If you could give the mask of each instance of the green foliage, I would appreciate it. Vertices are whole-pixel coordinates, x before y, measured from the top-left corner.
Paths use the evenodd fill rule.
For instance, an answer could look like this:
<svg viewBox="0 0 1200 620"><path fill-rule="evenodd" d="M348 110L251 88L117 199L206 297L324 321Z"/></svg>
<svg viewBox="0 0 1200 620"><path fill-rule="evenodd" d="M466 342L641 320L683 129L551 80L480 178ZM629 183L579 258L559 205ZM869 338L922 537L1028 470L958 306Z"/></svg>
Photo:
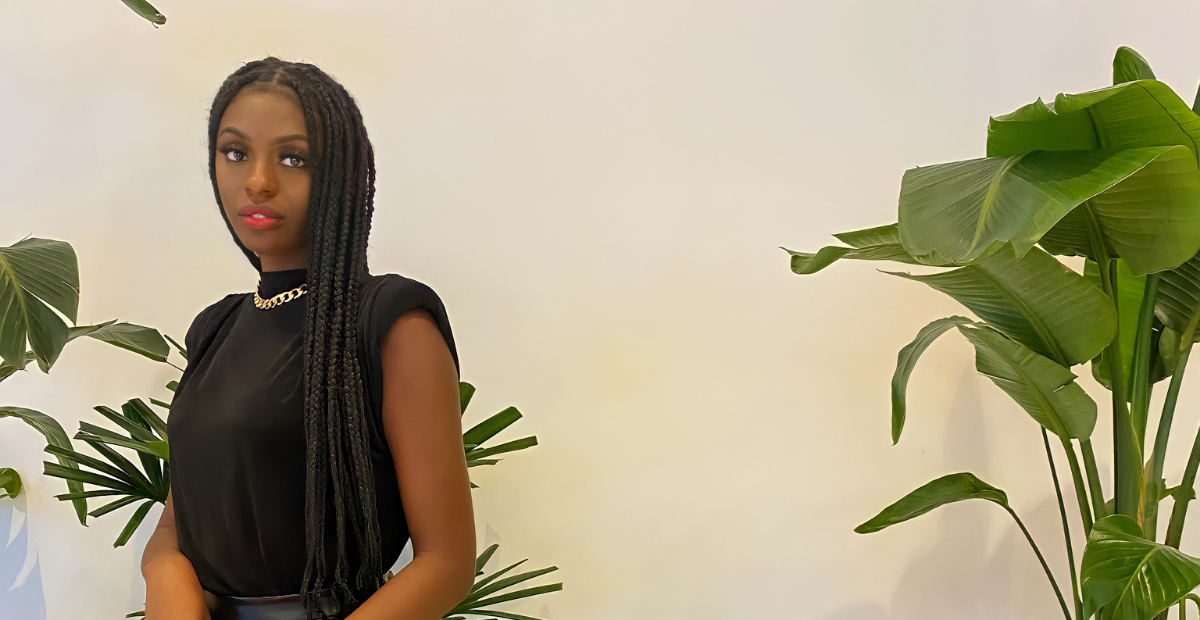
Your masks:
<svg viewBox="0 0 1200 620"><path fill-rule="evenodd" d="M1186 555L1171 547L1145 539L1136 521L1124 515L1113 515L1098 521L1092 530L1082 561L1084 618L1090 618L1102 607L1110 607L1115 617L1127 620L1148 620L1180 600L1200 584L1200 560Z"/></svg>
<svg viewBox="0 0 1200 620"><path fill-rule="evenodd" d="M563 583L558 583L518 589L512 589L517 585L557 570L554 566L516 574L504 578L508 572L527 561L522 560L484 577L484 568L498 548L498 544L492 544L477 557L476 572L477 581L466 598L443 617L443 620L466 620L464 616L483 616L491 618L502 618L510 620L540 620L533 617L497 610L492 607L498 604L562 590Z"/></svg>
<svg viewBox="0 0 1200 620"><path fill-rule="evenodd" d="M87 514L99 517L126 506L141 502L114 543L114 548L124 545L136 530L154 503L165 503L170 489L168 440L165 422L146 404L135 398L122 405L122 414L102 405L95 407L96 411L127 434L84 422L75 437L92 447L100 458L83 454L71 449L48 445L46 451L75 466L67 468L48 462L44 464L44 474L98 487L88 491L64 494L55 497L63 501L108 496L117 498ZM127 449L139 458L140 467L124 456L116 448Z"/></svg>
<svg viewBox="0 0 1200 620"><path fill-rule="evenodd" d="M141 399L133 398L122 405L120 413L104 405L93 407L111 427L82 422L74 438L90 445L95 455L77 452L59 423L43 413L19 407L0 407L0 416L21 419L42 433L49 444L44 449L58 460L44 463L44 475L65 479L69 492L55 497L73 503L82 524L88 515L98 517L137 504L113 546L125 545L155 503L165 503L170 487L168 424ZM67 342L84 335L168 365L169 342L186 361L188 353L182 345L154 329L113 320L94 325L68 327L49 307L56 308L74 323L78 300L78 268L73 249L65 242L40 239L26 239L0 251L0 303L16 309L0 317L0 381L23 369L29 359L36 359L44 372L49 370ZM500 578L525 560L481 579L454 613L517 620L537 620L491 608L497 604L561 590L562 583L518 589L514 586L557 569L553 567ZM491 457L537 446L535 435L493 445L485 445L523 416L515 407L509 407L476 424L462 434L467 467L497 464L501 459ZM15 470L0 467L0 498L18 496L22 481ZM476 389L470 383L459 382L460 410L464 415ZM483 568L496 549L494 544L478 558L477 575L483 575ZM102 507L87 511L88 498L110 497ZM154 11L147 3L126 1L138 11ZM170 410L167 402L150 398L151 404ZM174 393L179 383L171 380L165 387ZM125 617L144 617L144 611L136 611ZM33 350L26 351L26 340Z"/></svg>
<svg viewBox="0 0 1200 620"><path fill-rule="evenodd" d="M0 418L11 417L24 421L43 435L47 442L47 448L54 447L64 449L71 449L71 443L64 430L57 421L43 413L25 408L0 406ZM81 524L86 525L87 508L86 499L79 497L72 500L78 518ZM82 485L78 480L67 479L68 490L72 493L78 493L83 491ZM60 456L58 466L66 470L72 470L79 472L76 464Z"/></svg>
<svg viewBox="0 0 1200 620"><path fill-rule="evenodd" d="M79 295L78 263L73 248L66 242L33 238L27 238L7 247L0 247L0 304L5 310L0 316L0 356L6 364L17 370L24 369L29 359L25 346L27 339L32 349L32 355L44 372L48 372L67 342L68 326L50 307L57 309L73 323L76 319Z"/></svg>
<svg viewBox="0 0 1200 620"><path fill-rule="evenodd" d="M10 468L0 468L0 498L14 498L18 496L22 487L21 479L18 473L14 470Z"/></svg>
<svg viewBox="0 0 1200 620"><path fill-rule="evenodd" d="M973 474L964 472L949 475L936 479L920 487L886 508L876 516L855 528L855 532L862 534L876 532L927 513L944 505L970 499L980 499L990 501L1004 507L1008 506L1007 496L1005 492L980 480Z"/></svg>
<svg viewBox="0 0 1200 620"><path fill-rule="evenodd" d="M153 24L158 25L166 24L166 17L145 0L122 0L123 3L137 14Z"/></svg>
<svg viewBox="0 0 1200 620"><path fill-rule="evenodd" d="M1079 364L1095 357L1113 338L1117 329L1117 316L1110 301L1103 292L1072 271L1066 270L1053 256L1034 248L1018 259L1011 247L1004 247L968 266L930 275L894 274L905 278L925 283L957 300L992 327L1041 356L1069 365Z"/></svg>
<svg viewBox="0 0 1200 620"><path fill-rule="evenodd" d="M25 368L30 359L35 359L43 372L48 372L68 342L84 335L165 363L168 345L156 329L114 320L99 324L69 327L51 308L55 308L74 324L77 319L79 288L78 262L73 248L67 242L37 238L26 238L10 246L0 248L0 307L8 308L0 317L0 382ZM26 350L27 341L31 350Z"/></svg>
<svg viewBox="0 0 1200 620"><path fill-rule="evenodd" d="M1113 86L1078 94L1059 94L1051 104L1039 100L988 121L986 157L910 169L902 179L896 224L836 235L848 247L830 246L812 254L787 250L792 272L812 275L841 259L882 260L924 266L921 274L892 273L950 295L974 316L955 316L928 323L898 355L891 388L892 439L898 441L907 417L907 386L918 360L935 339L953 327L974 346L976 369L1004 391L1041 427L1052 472L1055 468L1048 433L1058 436L1068 462L1087 545L1077 581L1073 555L1068 547L1074 620L1100 615L1105 620L1147 620L1183 599L1200 584L1200 562L1177 551L1200 463L1200 433L1179 484L1172 486L1161 475L1175 408L1200 315L1200 116L1155 76L1144 57L1123 46L1113 59ZM1035 552L1068 620L1073 614L1042 555L1001 491L966 472L939 478L915 490L855 529L861 533L878 531L952 502L980 498L1000 505L1014 517ZM1099 408L1078 383L1072 368L1083 363L1111 394L1115 501L1107 502L1091 443ZM1147 433L1151 388L1170 377L1156 433ZM1154 541L1158 505L1167 497L1174 498L1170 525L1162 543ZM1074 272L1054 256L1084 256L1084 274ZM1054 480L1065 537L1070 540L1069 524L1058 480Z"/></svg>
<svg viewBox="0 0 1200 620"><path fill-rule="evenodd" d="M483 446L486 442L521 418L522 414L514 407L508 407L470 428L463 435L464 449L468 468L472 467L497 464L502 459L486 458L500 454L523 450L537 445L536 436L530 436L489 447ZM460 381L460 410L464 413L475 391L474 385ZM471 481L471 488L479 488L475 483Z"/></svg>

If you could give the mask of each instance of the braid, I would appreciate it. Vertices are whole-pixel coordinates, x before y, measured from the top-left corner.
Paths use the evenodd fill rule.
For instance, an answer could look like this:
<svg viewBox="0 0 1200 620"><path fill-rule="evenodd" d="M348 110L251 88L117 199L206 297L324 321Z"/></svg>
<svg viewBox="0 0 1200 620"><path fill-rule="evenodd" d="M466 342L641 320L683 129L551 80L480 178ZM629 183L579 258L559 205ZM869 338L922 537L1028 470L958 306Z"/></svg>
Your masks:
<svg viewBox="0 0 1200 620"><path fill-rule="evenodd" d="M307 229L309 247L308 288L303 347L303 400L307 463L306 475L305 524L307 559L301 590L311 619L318 608L316 598L329 587L337 594L345 612L353 609L383 584L382 556L367 413L364 402L361 363L357 356L362 276L368 272L367 249L373 211L375 172L373 151L359 110L350 94L338 82L315 66L269 57L244 64L227 78L215 96L209 118L209 171L220 212L235 242L257 270L263 269L257 256L239 241L222 206L215 173L215 145L220 119L229 103L245 87L291 91L299 100L308 131L313 163ZM327 535L331 526L335 537L332 575L329 564ZM355 574L350 575L352 557L357 563ZM333 521L327 519L328 506L332 505Z"/></svg>

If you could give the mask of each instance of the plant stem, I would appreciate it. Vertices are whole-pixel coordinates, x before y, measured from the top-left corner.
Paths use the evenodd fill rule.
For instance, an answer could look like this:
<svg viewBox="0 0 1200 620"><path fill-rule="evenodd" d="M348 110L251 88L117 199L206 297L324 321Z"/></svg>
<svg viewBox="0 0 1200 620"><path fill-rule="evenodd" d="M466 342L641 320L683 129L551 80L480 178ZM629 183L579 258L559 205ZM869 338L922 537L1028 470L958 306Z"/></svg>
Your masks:
<svg viewBox="0 0 1200 620"><path fill-rule="evenodd" d="M1200 597L1193 593L1189 593L1179 600L1179 616L1180 620L1186 620L1185 605L1188 600L1192 600L1197 606L1200 611Z"/></svg>
<svg viewBox="0 0 1200 620"><path fill-rule="evenodd" d="M1192 345L1191 341L1187 342L1178 354L1161 415L1159 421L1149 466L1148 483L1154 486L1156 490L1161 481L1166 451L1180 388ZM1145 502L1144 511L1146 516L1143 530L1146 538L1155 540L1159 500L1156 496ZM1149 499L1150 493L1145 496Z"/></svg>
<svg viewBox="0 0 1200 620"><path fill-rule="evenodd" d="M1087 478L1095 521L1108 516L1094 452L1089 438L1080 439L1080 446Z"/></svg>
<svg viewBox="0 0 1200 620"><path fill-rule="evenodd" d="M1194 487L1197 470L1200 465L1200 429L1198 431L1184 471L1182 480L1174 504L1165 540L1165 544L1178 550L1188 505L1194 495Z"/></svg>
<svg viewBox="0 0 1200 620"><path fill-rule="evenodd" d="M1048 433L1045 427L1041 427L1044 444L1057 499L1065 541L1067 558L1070 571L1072 594L1077 619L1083 620L1083 611L1080 596L1069 526L1062 494L1060 482L1057 473L1048 437ZM1064 439L1064 447L1073 452L1073 447ZM1083 499L1081 509L1087 510L1086 500ZM1076 481L1077 493L1080 489L1081 481Z"/></svg>
<svg viewBox="0 0 1200 620"><path fill-rule="evenodd" d="M1131 371L1131 400L1132 408L1130 416L1135 433L1135 438L1140 450L1144 451L1145 441L1145 429L1147 424L1149 403L1149 371L1153 318L1160 276L1156 273L1146 275L1144 294L1139 314L1134 354Z"/></svg>
<svg viewBox="0 0 1200 620"><path fill-rule="evenodd" d="M1093 525L1093 521L1083 478L1073 444L1068 440L1060 438L1067 457L1081 517L1084 527L1085 536L1089 535Z"/></svg>
<svg viewBox="0 0 1200 620"><path fill-rule="evenodd" d="M1107 348L1112 389L1114 458L1115 500L1115 513L1129 516L1136 519L1138 511L1143 468L1140 452L1134 438L1134 431L1127 408L1123 366L1118 327L1118 332ZM1099 270L1104 291L1109 295L1119 315L1118 286L1114 277L1117 262L1108 258L1106 251L1103 257L1105 262ZM1095 219L1089 208L1088 215Z"/></svg>
<svg viewBox="0 0 1200 620"><path fill-rule="evenodd" d="M1033 550L1050 582L1059 602L1066 619L1071 620L1070 610L1067 605L1059 587L1037 545L1026 527L1012 508L1006 504L1002 504L1005 510L1010 514L1021 530Z"/></svg>

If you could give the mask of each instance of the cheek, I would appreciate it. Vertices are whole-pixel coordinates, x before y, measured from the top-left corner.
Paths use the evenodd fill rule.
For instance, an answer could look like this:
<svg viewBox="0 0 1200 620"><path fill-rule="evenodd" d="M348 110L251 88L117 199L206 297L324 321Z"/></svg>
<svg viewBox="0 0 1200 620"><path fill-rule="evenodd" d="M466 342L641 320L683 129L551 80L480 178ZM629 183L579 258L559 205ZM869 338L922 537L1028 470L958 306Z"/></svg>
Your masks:
<svg viewBox="0 0 1200 620"><path fill-rule="evenodd" d="M298 183L295 188L294 194L295 198L295 207L299 216L297 219L306 223L309 209L311 185L309 180L305 179L302 183Z"/></svg>
<svg viewBox="0 0 1200 620"><path fill-rule="evenodd" d="M223 206L227 211L237 205L230 205L231 201L235 196L237 180L233 178L227 166L225 166L218 160L215 170L215 174L218 191L220 195Z"/></svg>

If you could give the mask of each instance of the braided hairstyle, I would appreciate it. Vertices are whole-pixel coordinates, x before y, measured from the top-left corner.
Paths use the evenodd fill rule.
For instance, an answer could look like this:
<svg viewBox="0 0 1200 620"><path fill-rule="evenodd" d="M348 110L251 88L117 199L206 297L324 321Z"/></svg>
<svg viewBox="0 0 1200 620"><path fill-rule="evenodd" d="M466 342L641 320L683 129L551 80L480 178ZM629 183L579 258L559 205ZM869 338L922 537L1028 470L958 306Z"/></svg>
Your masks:
<svg viewBox="0 0 1200 620"><path fill-rule="evenodd" d="M357 327L362 277L367 273L366 251L373 209L375 171L373 153L359 109L350 94L328 74L312 64L291 62L271 56L245 64L227 77L214 98L209 115L209 172L219 209L236 244L261 274L260 258L238 239L221 203L215 171L215 147L220 120L227 106L242 89L277 92L298 101L303 113L309 138L312 173L307 228L309 247L307 307L303 330L303 400L307 458L305 516L307 561L301 590L310 620L318 607L318 597L324 592L338 597L343 611L353 608L383 584L381 540L360 365L357 355ZM336 559L331 583L326 539L336 531ZM328 523L327 509L331 489L334 523ZM347 522L356 546L348 549ZM353 581L349 573L352 560L358 562Z"/></svg>

